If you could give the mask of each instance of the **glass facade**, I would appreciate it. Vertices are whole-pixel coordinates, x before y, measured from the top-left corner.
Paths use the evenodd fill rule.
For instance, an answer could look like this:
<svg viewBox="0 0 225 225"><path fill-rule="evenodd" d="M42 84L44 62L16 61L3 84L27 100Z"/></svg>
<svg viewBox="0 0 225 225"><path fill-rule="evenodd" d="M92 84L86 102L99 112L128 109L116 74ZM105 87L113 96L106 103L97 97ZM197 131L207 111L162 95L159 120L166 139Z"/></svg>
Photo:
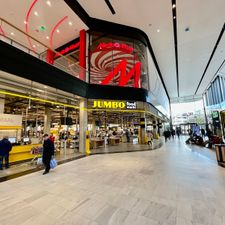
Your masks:
<svg viewBox="0 0 225 225"><path fill-rule="evenodd" d="M206 91L204 95L204 98L206 106L211 106L215 105L220 104L225 101L225 77L223 76L217 76L215 80L212 82L210 86Z"/></svg>
<svg viewBox="0 0 225 225"><path fill-rule="evenodd" d="M96 84L109 85L141 88L148 89L148 70L147 59L146 46L140 41L124 37L122 37L91 31L90 30L89 62L90 66L89 79L90 83Z"/></svg>

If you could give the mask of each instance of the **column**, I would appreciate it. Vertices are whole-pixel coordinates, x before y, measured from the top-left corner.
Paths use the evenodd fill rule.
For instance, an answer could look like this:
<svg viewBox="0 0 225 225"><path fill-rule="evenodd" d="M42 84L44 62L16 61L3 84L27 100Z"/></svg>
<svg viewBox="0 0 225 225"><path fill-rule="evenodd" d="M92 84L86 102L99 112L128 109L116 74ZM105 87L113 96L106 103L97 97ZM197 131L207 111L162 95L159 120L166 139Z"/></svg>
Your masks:
<svg viewBox="0 0 225 225"><path fill-rule="evenodd" d="M160 120L158 120L158 125L157 123L158 129L158 135L161 136L161 135L162 121Z"/></svg>
<svg viewBox="0 0 225 225"><path fill-rule="evenodd" d="M4 113L5 97L5 95L0 95L0 113Z"/></svg>
<svg viewBox="0 0 225 225"><path fill-rule="evenodd" d="M156 127L157 129L156 120L153 120L152 124L153 122L153 135L155 139L157 135L157 131Z"/></svg>
<svg viewBox="0 0 225 225"><path fill-rule="evenodd" d="M96 135L96 122L94 118L93 117L92 126L92 133L95 138Z"/></svg>
<svg viewBox="0 0 225 225"><path fill-rule="evenodd" d="M44 134L50 134L51 122L51 109L47 107L45 107L44 123Z"/></svg>
<svg viewBox="0 0 225 225"><path fill-rule="evenodd" d="M88 122L87 109L86 111L87 105L87 101L86 99L84 100L80 100L80 104L79 119L79 129L79 152L84 153L86 152L86 132L88 128Z"/></svg>
<svg viewBox="0 0 225 225"><path fill-rule="evenodd" d="M145 141L146 137L145 139L146 135L146 122L145 113L141 113L140 124L140 142L141 144L145 144Z"/></svg>

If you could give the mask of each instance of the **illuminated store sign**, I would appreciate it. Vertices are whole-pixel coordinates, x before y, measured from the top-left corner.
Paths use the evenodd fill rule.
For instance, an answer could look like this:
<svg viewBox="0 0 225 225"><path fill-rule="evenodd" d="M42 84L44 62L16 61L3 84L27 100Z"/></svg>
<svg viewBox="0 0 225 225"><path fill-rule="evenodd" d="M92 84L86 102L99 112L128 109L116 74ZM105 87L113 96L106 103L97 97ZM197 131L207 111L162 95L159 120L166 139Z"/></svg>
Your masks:
<svg viewBox="0 0 225 225"><path fill-rule="evenodd" d="M97 50L110 50L115 49L128 51L130 53L134 51L134 48L123 43L122 44L120 43L116 43L111 42L107 43L100 43L97 48Z"/></svg>
<svg viewBox="0 0 225 225"><path fill-rule="evenodd" d="M126 102L126 108L129 109L137 109L137 105L136 102Z"/></svg>
<svg viewBox="0 0 225 225"><path fill-rule="evenodd" d="M136 62L133 68L132 67L128 73L127 70L127 61L125 60L123 60L108 74L100 84L103 85L108 85L113 79L115 77L119 74L120 74L119 82L119 86L124 86L129 82L131 78L134 78L134 86L135 88L139 88L140 84L139 86L141 67L141 62Z"/></svg>
<svg viewBox="0 0 225 225"><path fill-rule="evenodd" d="M130 102L126 101L128 102L120 101L103 101L95 100L93 103L93 108L102 109L137 109L137 106L136 102Z"/></svg>
<svg viewBox="0 0 225 225"><path fill-rule="evenodd" d="M53 57L55 58L59 56L61 55L59 54L64 55L69 52L79 47L80 43L79 42L75 44L73 44L71 45L62 50L58 53L55 53L57 54Z"/></svg>

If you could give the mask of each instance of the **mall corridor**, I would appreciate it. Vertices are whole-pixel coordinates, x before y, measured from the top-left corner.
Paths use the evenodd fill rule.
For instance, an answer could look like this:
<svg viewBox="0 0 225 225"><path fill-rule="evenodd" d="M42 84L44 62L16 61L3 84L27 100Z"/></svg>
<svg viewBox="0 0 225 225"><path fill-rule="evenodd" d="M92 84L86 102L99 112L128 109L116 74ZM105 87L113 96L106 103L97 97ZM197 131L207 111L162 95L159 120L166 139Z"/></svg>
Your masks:
<svg viewBox="0 0 225 225"><path fill-rule="evenodd" d="M42 176L42 171L1 183L0 188L0 225L7 225L92 225L189 225L225 225L225 168L218 167L213 157L199 153L201 151L209 151L205 149L198 149L192 152L189 146L185 146L184 139L168 141L161 149L142 152L96 155L70 162L59 166L47 176Z"/></svg>

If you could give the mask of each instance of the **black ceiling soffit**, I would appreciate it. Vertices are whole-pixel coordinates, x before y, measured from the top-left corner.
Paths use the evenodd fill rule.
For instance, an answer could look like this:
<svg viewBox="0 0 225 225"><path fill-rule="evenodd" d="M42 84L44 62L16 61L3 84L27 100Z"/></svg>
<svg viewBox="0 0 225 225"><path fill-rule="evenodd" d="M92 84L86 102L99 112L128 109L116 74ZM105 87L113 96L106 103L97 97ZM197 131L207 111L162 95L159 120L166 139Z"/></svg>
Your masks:
<svg viewBox="0 0 225 225"><path fill-rule="evenodd" d="M176 4L176 0L172 0L172 14L173 26L174 36L174 40L175 56L176 72L177 88L177 93L178 97L180 96L179 89L179 77L178 60L178 43L177 26L177 19Z"/></svg>
<svg viewBox="0 0 225 225"><path fill-rule="evenodd" d="M113 35L117 35L124 36L125 33L127 38L128 37L129 37L140 41L146 45L147 46L148 46L150 52L160 78L169 100L170 102L170 98L164 81L155 56L154 52L149 39L145 32L139 29L132 27L107 21L94 18L90 17L88 14L79 3L77 0L64 0L67 4L80 18L91 30L99 31L100 32L104 32Z"/></svg>
<svg viewBox="0 0 225 225"><path fill-rule="evenodd" d="M208 61L205 69L202 75L198 85L194 94L196 95L198 91L204 77L211 62L214 55L221 40L225 30L225 23L224 23L221 31L216 42L212 52Z"/></svg>
<svg viewBox="0 0 225 225"><path fill-rule="evenodd" d="M112 5L109 0L105 0L105 2L113 15L116 14L116 13Z"/></svg>

